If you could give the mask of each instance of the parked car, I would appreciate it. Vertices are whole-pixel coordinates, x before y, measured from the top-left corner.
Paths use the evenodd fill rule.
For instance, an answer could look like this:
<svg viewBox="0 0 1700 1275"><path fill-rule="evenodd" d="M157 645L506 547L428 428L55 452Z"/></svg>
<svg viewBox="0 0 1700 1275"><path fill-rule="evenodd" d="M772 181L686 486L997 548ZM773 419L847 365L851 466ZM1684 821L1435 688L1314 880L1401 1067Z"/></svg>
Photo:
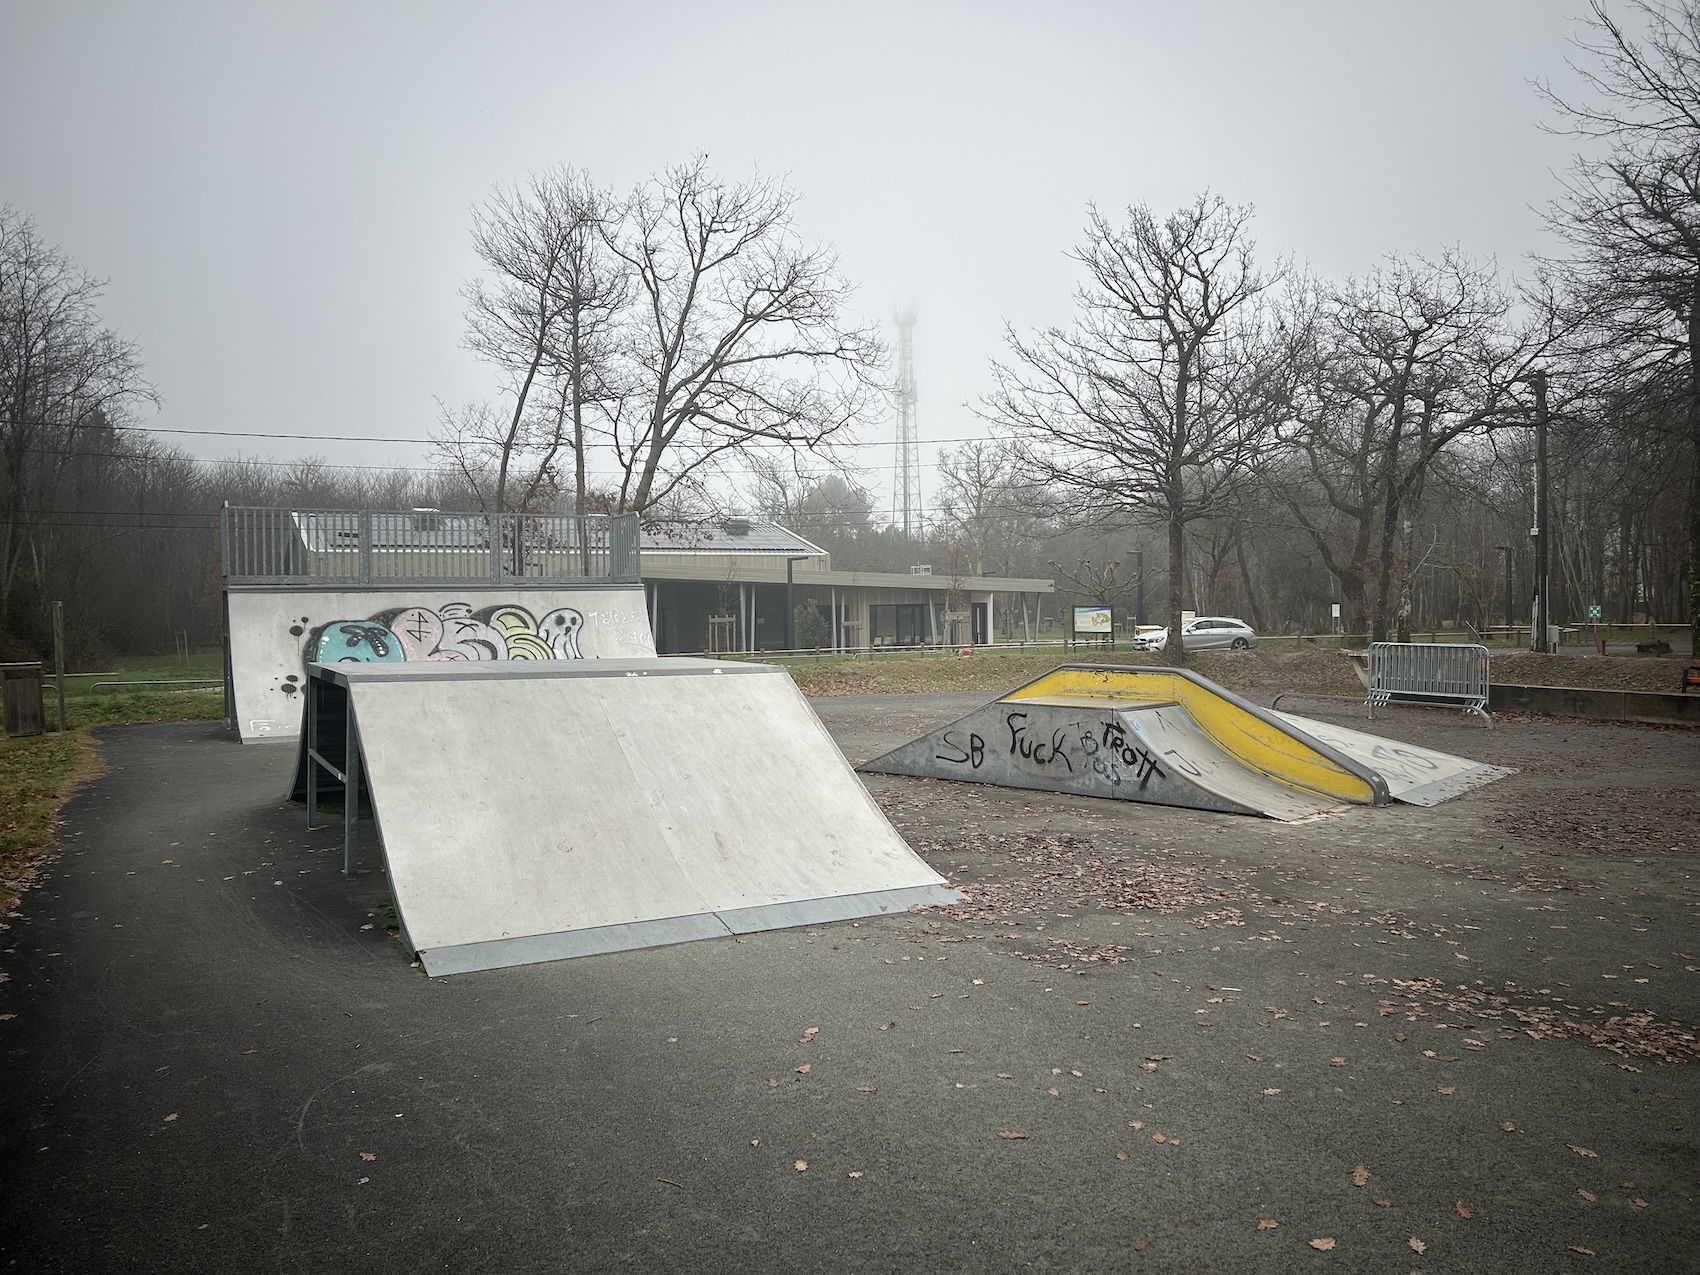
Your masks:
<svg viewBox="0 0 1700 1275"><path fill-rule="evenodd" d="M1219 649L1245 650L1257 647L1257 635L1254 629L1239 619L1227 617L1197 617L1184 624L1182 631L1183 649L1187 651ZM1165 650L1169 631L1165 629L1142 630L1135 639L1136 645L1142 649L1157 651Z"/></svg>

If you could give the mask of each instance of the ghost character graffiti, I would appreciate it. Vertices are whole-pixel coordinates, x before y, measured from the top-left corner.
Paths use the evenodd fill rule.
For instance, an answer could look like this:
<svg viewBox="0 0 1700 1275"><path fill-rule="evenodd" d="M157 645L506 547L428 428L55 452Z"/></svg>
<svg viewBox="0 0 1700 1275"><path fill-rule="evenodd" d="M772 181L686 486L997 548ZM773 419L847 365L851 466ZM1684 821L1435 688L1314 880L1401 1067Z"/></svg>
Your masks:
<svg viewBox="0 0 1700 1275"><path fill-rule="evenodd" d="M332 623L322 631L315 646L314 661L323 663L344 662L400 662L407 659L393 633L381 624L358 621Z"/></svg>
<svg viewBox="0 0 1700 1275"><path fill-rule="evenodd" d="M468 603L454 602L435 609L416 605L362 619L332 621L311 633L303 655L307 663L383 663L425 661L576 660L584 658L579 644L584 625L584 615L574 608L557 608L536 619L524 606L505 604L474 611Z"/></svg>

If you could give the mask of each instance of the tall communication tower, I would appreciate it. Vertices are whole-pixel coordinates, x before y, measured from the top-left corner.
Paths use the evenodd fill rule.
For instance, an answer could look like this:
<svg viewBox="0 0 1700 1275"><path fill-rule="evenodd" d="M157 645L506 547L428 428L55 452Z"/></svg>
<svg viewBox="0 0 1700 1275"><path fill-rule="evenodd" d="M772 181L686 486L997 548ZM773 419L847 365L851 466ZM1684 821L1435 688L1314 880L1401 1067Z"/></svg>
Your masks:
<svg viewBox="0 0 1700 1275"><path fill-rule="evenodd" d="M919 450L916 416L917 391L914 373L912 331L917 319L916 308L912 304L900 308L895 317L898 333L898 369L893 394L897 412L897 466L894 476L893 503L893 523L901 525L905 538L912 539L921 533L922 513Z"/></svg>

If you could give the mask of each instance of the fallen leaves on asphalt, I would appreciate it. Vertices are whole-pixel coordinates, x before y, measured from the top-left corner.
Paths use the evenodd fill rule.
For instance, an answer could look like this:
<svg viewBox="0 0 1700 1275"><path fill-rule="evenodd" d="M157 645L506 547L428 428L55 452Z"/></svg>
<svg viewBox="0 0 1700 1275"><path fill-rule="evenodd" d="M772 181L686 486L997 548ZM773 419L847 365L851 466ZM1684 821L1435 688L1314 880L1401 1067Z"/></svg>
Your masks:
<svg viewBox="0 0 1700 1275"><path fill-rule="evenodd" d="M1415 1236L1411 1236L1408 1240L1408 1245L1412 1250L1420 1255L1426 1252L1427 1246L1422 1240Z"/></svg>
<svg viewBox="0 0 1700 1275"><path fill-rule="evenodd" d="M794 1161L794 1169L798 1172L803 1172L807 1170L809 1166L807 1161L802 1159L798 1159Z"/></svg>
<svg viewBox="0 0 1700 1275"><path fill-rule="evenodd" d="M817 1026L812 1026L805 1029L803 1034L798 1043L806 1045L812 1043L815 1037L821 1029Z"/></svg>
<svg viewBox="0 0 1700 1275"><path fill-rule="evenodd" d="M1474 1212L1461 1200L1455 1200L1454 1207L1455 1213L1461 1218L1468 1220L1474 1218Z"/></svg>
<svg viewBox="0 0 1700 1275"><path fill-rule="evenodd" d="M1581 1037L1598 1047L1625 1057L1649 1058L1665 1064L1700 1060L1700 1037L1690 1025L1660 1018L1617 1001L1608 1006L1571 1004L1537 1000L1547 989L1534 990L1509 982L1496 992L1483 985L1448 984L1438 979L1390 980L1404 1003L1389 998L1378 1001L1382 1017L1403 1013L1408 1022L1430 1017L1430 1010L1444 1010L1449 1016L1470 1017L1539 1040ZM1437 1057L1430 1050L1424 1056Z"/></svg>
<svg viewBox="0 0 1700 1275"><path fill-rule="evenodd" d="M1024 1140L1029 1137L1028 1133L1009 1130L1001 1130L997 1132L997 1138L1005 1140Z"/></svg>
<svg viewBox="0 0 1700 1275"><path fill-rule="evenodd" d="M1330 1251L1334 1249L1336 1245L1336 1241L1334 1237L1320 1237L1309 1240L1309 1246L1320 1251Z"/></svg>
<svg viewBox="0 0 1700 1275"><path fill-rule="evenodd" d="M1564 1144L1577 1155L1588 1158L1598 1158L1598 1153L1591 1149L1574 1144Z"/></svg>
<svg viewBox="0 0 1700 1275"><path fill-rule="evenodd" d="M1354 1166L1352 1173L1353 1185L1360 1188L1366 1186L1372 1175L1365 1165L1360 1163Z"/></svg>
<svg viewBox="0 0 1700 1275"><path fill-rule="evenodd" d="M1265 1231L1277 1229L1279 1225L1278 1221L1271 1219L1261 1219L1257 1224L1257 1231Z"/></svg>

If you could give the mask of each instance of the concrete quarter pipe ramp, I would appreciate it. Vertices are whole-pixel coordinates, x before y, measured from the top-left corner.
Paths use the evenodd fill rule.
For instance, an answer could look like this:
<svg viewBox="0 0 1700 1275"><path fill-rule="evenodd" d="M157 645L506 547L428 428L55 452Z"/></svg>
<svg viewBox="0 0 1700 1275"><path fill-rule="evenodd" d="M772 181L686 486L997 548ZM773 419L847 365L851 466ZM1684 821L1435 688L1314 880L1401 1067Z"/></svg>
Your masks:
<svg viewBox="0 0 1700 1275"><path fill-rule="evenodd" d="M432 976L873 915L960 898L907 846L871 799L788 676L770 665L651 659L493 665L336 664L311 666L308 710L328 722L351 716L361 778L369 791L403 937Z"/></svg>
<svg viewBox="0 0 1700 1275"><path fill-rule="evenodd" d="M1263 709L1186 670L1158 670L1081 665L1060 667L947 726L860 766L862 771L942 778L1295 820L1347 805L1382 805L1393 799L1427 805L1511 772L1374 736Z"/></svg>

